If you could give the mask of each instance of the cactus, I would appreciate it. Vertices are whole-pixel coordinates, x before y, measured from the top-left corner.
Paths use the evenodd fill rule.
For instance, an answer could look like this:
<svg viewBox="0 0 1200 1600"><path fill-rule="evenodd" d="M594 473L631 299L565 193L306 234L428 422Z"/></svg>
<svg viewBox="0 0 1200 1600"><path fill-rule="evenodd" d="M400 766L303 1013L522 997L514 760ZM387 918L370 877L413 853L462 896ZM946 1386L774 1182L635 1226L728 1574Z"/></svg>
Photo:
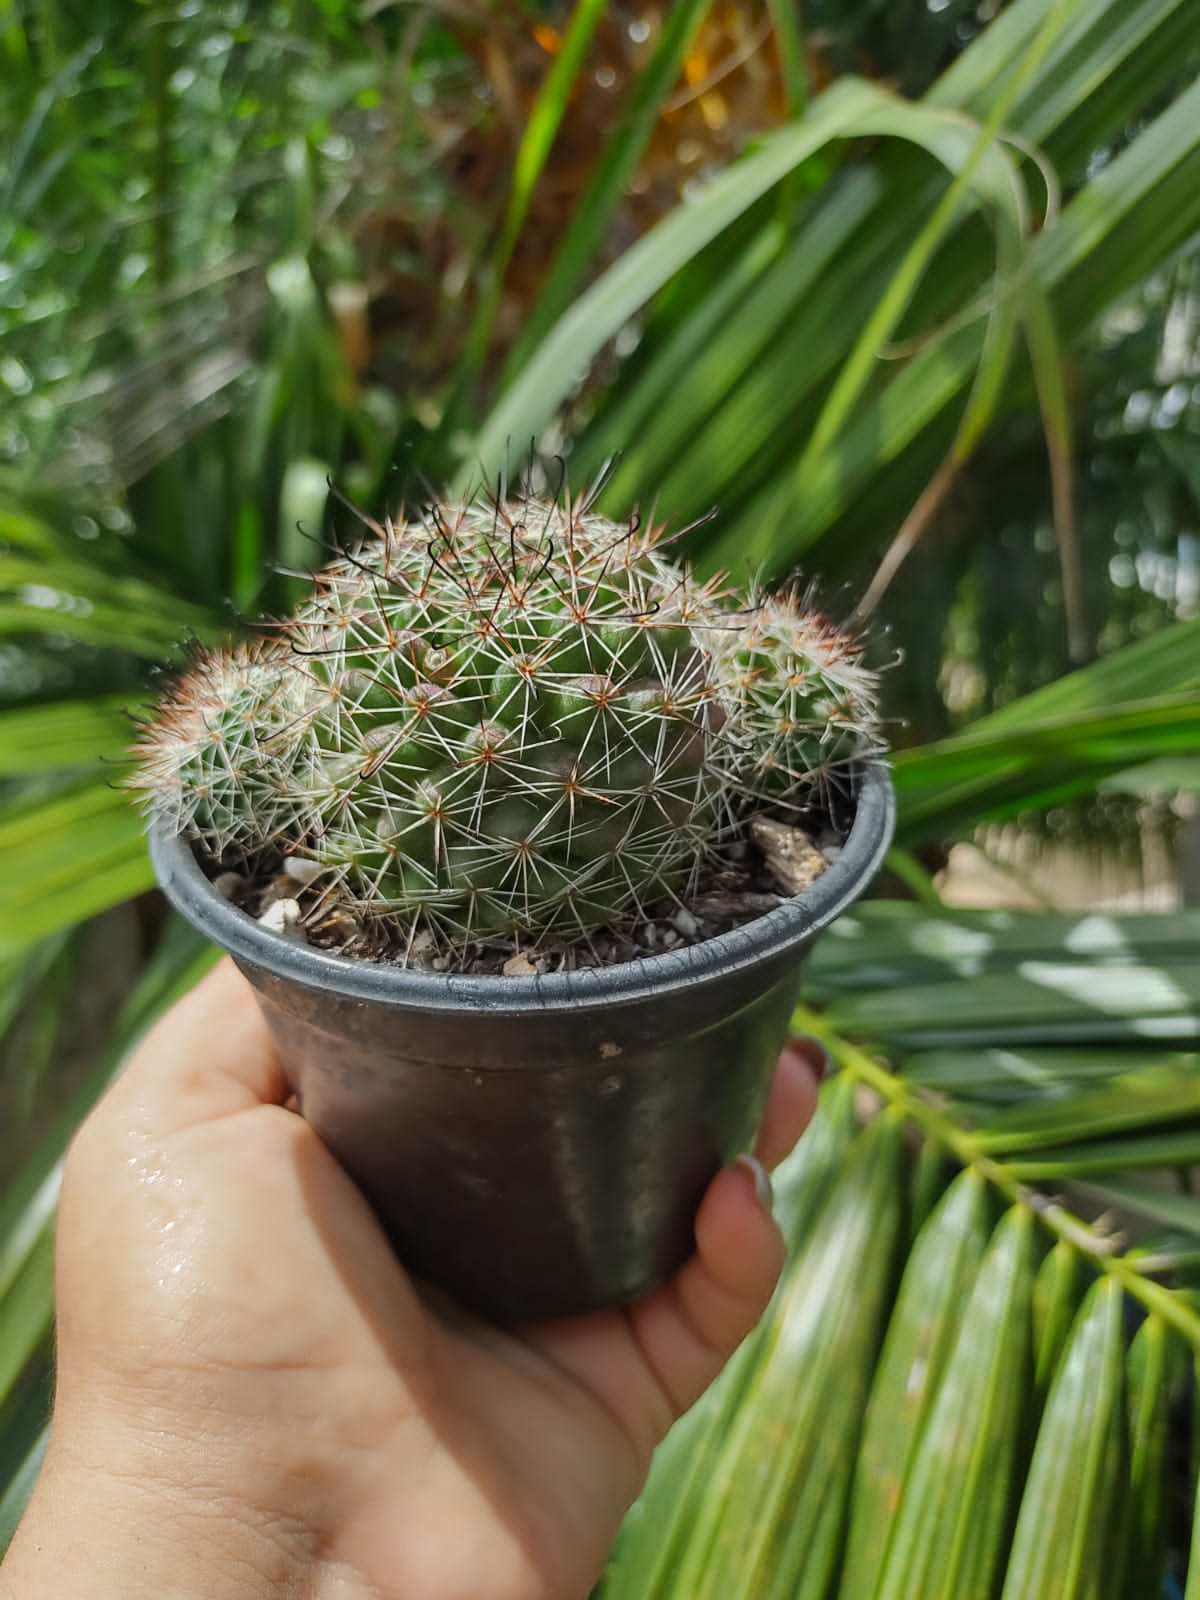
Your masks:
<svg viewBox="0 0 1200 1600"><path fill-rule="evenodd" d="M850 768L866 754L879 751L878 676L864 665L862 642L815 610L810 597L793 592L755 597L745 610L740 625L712 630L709 640L728 713L710 755L731 786L752 802L772 804L789 813L828 806L832 790L843 787Z"/></svg>
<svg viewBox="0 0 1200 1600"><path fill-rule="evenodd" d="M233 850L250 859L267 847L306 858L323 899L410 933L432 928L455 949L481 937L587 934L631 924L657 902L686 897L704 863L756 805L802 805L814 787L874 744L874 685L855 648L793 598L760 600L738 611L716 582L700 583L670 560L656 531L614 524L580 501L560 503L498 495L375 528L375 537L322 571L313 594L267 645L212 655L186 675L141 743L137 788L172 827L199 837L214 856Z"/></svg>
<svg viewBox="0 0 1200 1600"><path fill-rule="evenodd" d="M134 783L171 828L197 836L217 855L231 849L258 850L289 832L294 813L290 785L272 753L293 719L301 714L300 691L286 652L276 641L256 641L225 652L203 653L161 701L153 718L144 723L133 751L137 767Z"/></svg>

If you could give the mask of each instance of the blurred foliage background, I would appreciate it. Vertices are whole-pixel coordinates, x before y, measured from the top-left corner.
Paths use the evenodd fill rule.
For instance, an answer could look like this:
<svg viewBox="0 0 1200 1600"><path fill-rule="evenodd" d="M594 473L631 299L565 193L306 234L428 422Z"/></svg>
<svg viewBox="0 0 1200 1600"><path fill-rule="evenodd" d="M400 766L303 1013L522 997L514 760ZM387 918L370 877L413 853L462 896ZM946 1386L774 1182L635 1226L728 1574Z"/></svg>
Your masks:
<svg viewBox="0 0 1200 1600"><path fill-rule="evenodd" d="M0 1544L24 1504L44 1443L52 1337L51 1248L58 1166L68 1137L143 1027L211 958L158 902L135 815L115 787L134 709L188 651L284 606L324 550L356 535L352 501L377 512L560 454L576 486L610 468L602 506L694 524L686 548L701 567L816 577L831 611L869 621L885 676L902 821L883 895L829 937L813 969L811 1026L826 1033L843 1067L782 1189L796 1259L768 1320L729 1376L671 1439L616 1551L606 1596L1078 1596L1200 1594L1200 1560L1189 1562L1200 1217L1192 1173L1200 1151L1197 795L1200 775L1200 14L1192 0L677 0L672 6L379 0L0 0L0 907ZM1146 913L1114 916L1098 899L1109 880Z"/></svg>

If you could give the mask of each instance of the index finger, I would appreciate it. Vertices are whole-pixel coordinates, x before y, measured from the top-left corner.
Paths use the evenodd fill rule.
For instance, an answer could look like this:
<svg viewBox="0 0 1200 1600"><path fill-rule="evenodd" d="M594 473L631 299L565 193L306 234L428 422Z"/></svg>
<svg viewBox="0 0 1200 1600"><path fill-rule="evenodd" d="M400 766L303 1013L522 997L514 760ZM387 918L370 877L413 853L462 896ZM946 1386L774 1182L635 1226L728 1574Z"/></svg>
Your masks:
<svg viewBox="0 0 1200 1600"><path fill-rule="evenodd" d="M825 1064L820 1047L815 1040L793 1039L785 1047L779 1059L757 1140L755 1154L768 1170L774 1169L788 1156L816 1110L818 1091Z"/></svg>

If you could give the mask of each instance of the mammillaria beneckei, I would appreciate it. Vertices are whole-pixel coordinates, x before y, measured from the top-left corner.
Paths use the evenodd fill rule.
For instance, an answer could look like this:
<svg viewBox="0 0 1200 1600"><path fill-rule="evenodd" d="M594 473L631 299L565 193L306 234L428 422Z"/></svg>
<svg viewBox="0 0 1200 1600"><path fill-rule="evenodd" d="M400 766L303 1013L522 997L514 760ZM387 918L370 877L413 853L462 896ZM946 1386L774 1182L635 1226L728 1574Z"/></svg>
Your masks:
<svg viewBox="0 0 1200 1600"><path fill-rule="evenodd" d="M686 894L703 864L756 806L803 812L878 741L874 676L862 665L858 645L792 596L739 600L670 559L660 530L616 524L592 511L589 501L496 495L374 527L374 536L321 571L313 595L264 643L206 655L184 675L142 735L136 784L153 810L218 856L272 850L306 859L313 880L360 919L430 926L452 944L494 934L586 933L629 924L657 901Z"/></svg>

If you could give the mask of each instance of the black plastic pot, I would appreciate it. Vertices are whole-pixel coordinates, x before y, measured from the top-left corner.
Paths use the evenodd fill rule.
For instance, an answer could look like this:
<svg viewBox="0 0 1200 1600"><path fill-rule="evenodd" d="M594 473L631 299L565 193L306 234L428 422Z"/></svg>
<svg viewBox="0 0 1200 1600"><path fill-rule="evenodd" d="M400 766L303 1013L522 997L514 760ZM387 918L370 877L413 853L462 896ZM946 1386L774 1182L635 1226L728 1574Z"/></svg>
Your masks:
<svg viewBox="0 0 1200 1600"><path fill-rule="evenodd" d="M838 860L804 893L753 922L696 946L615 967L527 978L472 977L411 971L322 953L265 930L212 889L185 841L157 832L150 842L156 870L167 896L194 925L229 952L253 985L306 1118L368 1196L405 1266L491 1319L520 1320L567 1315L628 1301L663 1281L690 1253L696 1206L714 1172L752 1145L772 1071L797 995L803 961L818 935L866 889L891 840L895 800L886 770L875 765L860 784L855 818Z"/></svg>

